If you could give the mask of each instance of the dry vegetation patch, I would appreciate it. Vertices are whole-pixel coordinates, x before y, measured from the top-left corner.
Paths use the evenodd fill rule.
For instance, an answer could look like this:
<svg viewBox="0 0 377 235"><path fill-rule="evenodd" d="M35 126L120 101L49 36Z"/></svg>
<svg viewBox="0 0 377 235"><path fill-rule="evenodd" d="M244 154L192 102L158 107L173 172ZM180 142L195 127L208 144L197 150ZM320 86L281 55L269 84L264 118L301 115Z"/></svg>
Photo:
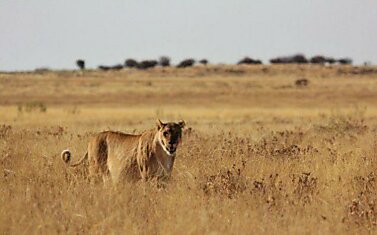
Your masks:
<svg viewBox="0 0 377 235"><path fill-rule="evenodd" d="M0 75L1 92L0 127L0 234L36 233L49 234L301 234L336 234L377 233L376 171L377 167L377 114L375 104L376 87L373 78L347 77L337 78L337 68L297 66L287 67L278 66L267 67L192 67L179 71L169 68L162 70L106 72L88 71L78 73L45 71L34 74L14 74ZM85 166L74 170L67 169L60 158L60 152L69 147L73 154L73 161L79 159L85 151L89 138L96 132L109 129L137 133L152 127L156 117L166 120L185 119L189 127L183 133L183 142L178 151L171 181L162 188L155 182L131 184L127 183L115 186L89 183ZM298 89L291 85L300 77L310 78L310 85L303 89ZM52 91L64 85L76 87L59 95ZM350 101L367 109L354 108ZM31 91L25 86L26 82L36 90ZM359 76L346 73L341 76ZM284 89L275 89L282 86L291 86ZM129 94L139 94L135 99Z"/></svg>

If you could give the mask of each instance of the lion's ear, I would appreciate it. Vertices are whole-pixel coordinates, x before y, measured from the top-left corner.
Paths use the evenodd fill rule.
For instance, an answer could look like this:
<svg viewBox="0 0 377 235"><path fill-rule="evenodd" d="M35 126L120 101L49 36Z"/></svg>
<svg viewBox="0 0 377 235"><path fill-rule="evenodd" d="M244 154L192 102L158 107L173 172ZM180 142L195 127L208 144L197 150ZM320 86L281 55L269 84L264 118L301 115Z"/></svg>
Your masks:
<svg viewBox="0 0 377 235"><path fill-rule="evenodd" d="M184 128L186 124L184 120L182 120L178 122L178 125L182 128Z"/></svg>
<svg viewBox="0 0 377 235"><path fill-rule="evenodd" d="M167 124L165 124L159 119L157 119L156 123L158 131L159 130L160 130Z"/></svg>

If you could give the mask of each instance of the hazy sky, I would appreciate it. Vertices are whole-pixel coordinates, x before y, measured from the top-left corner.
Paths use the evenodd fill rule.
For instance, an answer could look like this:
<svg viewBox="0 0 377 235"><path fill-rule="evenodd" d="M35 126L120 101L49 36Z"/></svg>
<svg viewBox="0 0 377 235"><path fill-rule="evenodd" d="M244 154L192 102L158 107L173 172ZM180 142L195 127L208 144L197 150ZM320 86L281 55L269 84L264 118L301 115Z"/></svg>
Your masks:
<svg viewBox="0 0 377 235"><path fill-rule="evenodd" d="M170 56L174 63L189 56L197 59L206 58L213 62L234 63L245 56L261 59L266 62L269 58L282 55L288 55L301 52L307 55L323 54L338 57L350 56L357 64L366 61L377 63L377 0L371 0L227 0L122 0L107 1L103 0L36 0L32 1L0 0L0 70L27 70L39 67L62 68L75 68L74 61L79 58L85 59L89 67L95 67L100 64L112 64L121 63L127 58L145 59L150 58L157 58L162 55Z"/></svg>

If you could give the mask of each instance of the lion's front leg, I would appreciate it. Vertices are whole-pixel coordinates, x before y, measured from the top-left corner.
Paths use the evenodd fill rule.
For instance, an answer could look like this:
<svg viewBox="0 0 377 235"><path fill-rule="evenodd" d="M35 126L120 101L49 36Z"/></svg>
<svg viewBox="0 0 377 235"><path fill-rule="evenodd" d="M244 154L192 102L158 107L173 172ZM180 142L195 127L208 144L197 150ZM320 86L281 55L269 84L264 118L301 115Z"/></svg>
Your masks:
<svg viewBox="0 0 377 235"><path fill-rule="evenodd" d="M148 180L148 172L149 170L147 165L148 153L147 148L139 146L139 150L137 156L138 169L139 171L141 180L144 182Z"/></svg>

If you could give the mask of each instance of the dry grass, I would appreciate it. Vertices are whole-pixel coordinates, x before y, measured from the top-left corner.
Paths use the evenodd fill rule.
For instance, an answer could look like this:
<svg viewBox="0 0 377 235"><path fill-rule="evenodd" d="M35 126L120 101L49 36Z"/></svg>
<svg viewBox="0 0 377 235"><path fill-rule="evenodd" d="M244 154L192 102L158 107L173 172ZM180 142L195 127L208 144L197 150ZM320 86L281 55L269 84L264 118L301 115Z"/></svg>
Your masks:
<svg viewBox="0 0 377 235"><path fill-rule="evenodd" d="M179 70L172 69L145 71L95 72L56 72L0 74L0 175L0 234L54 234L59 233L78 234L316 234L377 233L377 102L377 75L369 69L346 67L294 66L214 66ZM69 172L59 158L60 151L69 146L76 159L83 154L91 134L106 129L139 132L152 126L156 117L166 120L184 119L193 130L184 136L184 141L178 152L171 182L164 190L152 184L123 185L119 187L88 184L83 168ZM308 87L295 87L294 81L306 77L310 82Z"/></svg>

